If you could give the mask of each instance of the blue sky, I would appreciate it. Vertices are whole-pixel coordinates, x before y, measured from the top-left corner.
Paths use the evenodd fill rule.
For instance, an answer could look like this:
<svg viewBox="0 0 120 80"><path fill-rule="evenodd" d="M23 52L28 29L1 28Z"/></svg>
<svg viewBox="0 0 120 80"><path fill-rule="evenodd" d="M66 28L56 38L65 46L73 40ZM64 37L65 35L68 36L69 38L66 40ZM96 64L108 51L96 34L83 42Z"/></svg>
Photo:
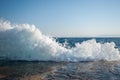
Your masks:
<svg viewBox="0 0 120 80"><path fill-rule="evenodd" d="M17 24L26 23L33 24L35 25L45 34L53 36L60 36L60 37L64 36L78 37L97 36L120 36L120 0L0 0L0 18L2 18L10 21L13 23L19 23Z"/></svg>

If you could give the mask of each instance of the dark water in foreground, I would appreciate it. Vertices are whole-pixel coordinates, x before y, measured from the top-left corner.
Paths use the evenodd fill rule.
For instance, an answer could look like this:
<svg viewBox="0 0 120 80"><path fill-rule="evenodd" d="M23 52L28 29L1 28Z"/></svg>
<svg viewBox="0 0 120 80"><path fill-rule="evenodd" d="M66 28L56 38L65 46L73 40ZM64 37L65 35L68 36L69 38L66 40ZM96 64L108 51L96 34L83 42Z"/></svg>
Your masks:
<svg viewBox="0 0 120 80"><path fill-rule="evenodd" d="M103 61L85 62L75 62L77 63L69 62L37 62L29 62L21 61L23 62L15 61L0 61L0 80L120 80L120 62L118 61Z"/></svg>

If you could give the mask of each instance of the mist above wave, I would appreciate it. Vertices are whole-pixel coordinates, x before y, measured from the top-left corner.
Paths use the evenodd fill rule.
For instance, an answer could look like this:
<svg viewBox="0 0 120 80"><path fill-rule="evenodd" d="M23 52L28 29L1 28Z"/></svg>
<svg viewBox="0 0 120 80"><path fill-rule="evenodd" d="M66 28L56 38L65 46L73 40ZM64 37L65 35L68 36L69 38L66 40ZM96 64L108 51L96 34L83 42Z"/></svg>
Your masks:
<svg viewBox="0 0 120 80"><path fill-rule="evenodd" d="M25 24L12 24L8 21L5 21L1 20L0 23L0 57L1 59L18 60L26 60L30 61L35 60L46 61L50 60L57 61L80 61L97 60L109 60L107 61L115 60L119 60L120 58L120 53L118 49L116 47L115 49L115 44L114 42L100 43L96 42L96 40L94 39L88 40L81 43L77 43L76 42L75 47L69 48L67 48L61 44L57 42L56 41L54 38L47 36L41 33L41 31L33 25Z"/></svg>

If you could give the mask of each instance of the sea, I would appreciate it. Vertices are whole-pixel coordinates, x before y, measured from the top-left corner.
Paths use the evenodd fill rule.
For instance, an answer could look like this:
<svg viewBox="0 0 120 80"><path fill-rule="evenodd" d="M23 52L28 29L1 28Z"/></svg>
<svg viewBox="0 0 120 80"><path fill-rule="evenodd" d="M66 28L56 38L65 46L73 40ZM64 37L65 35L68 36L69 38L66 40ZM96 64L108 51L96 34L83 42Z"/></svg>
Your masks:
<svg viewBox="0 0 120 80"><path fill-rule="evenodd" d="M66 37L54 37L46 35L41 32L39 28L38 29L35 25L25 24L12 24L11 22L7 21L0 20L0 80L120 80L120 38L118 37Z"/></svg>
<svg viewBox="0 0 120 80"><path fill-rule="evenodd" d="M57 38L57 37L52 38L44 37L42 43L38 43L41 45L35 44L35 48L30 48L32 47L31 44L26 46L31 46L31 47L27 47L21 48L20 44L24 45L22 43L18 44L15 46L19 46L19 50L20 49L27 51L23 53L21 50L21 56L17 53L12 55L10 50L9 49L15 50L17 48L13 49L15 44L13 44L11 42L12 48L9 48L9 45L6 47L8 51L8 54L7 52L3 50L2 46L1 47L0 49L1 53L5 53L6 55L1 54L0 67L0 80L120 80L120 38L114 37L102 37L98 38L92 37L86 38L82 38L76 37L78 38L68 37L61 37ZM28 50L33 51L35 52L30 52L30 55L28 56ZM7 43L10 39L9 40L3 41L3 44ZM2 45L2 38L0 37L1 43L0 41L1 45ZM18 42L20 42L21 39L18 39ZM46 53L44 55L40 55L44 53L42 52ZM36 49L34 49L37 47L40 47ZM20 52L18 51L16 50L16 52ZM23 54L27 54L27 55L23 55ZM34 40L31 41L34 42ZM36 55L38 56L33 56Z"/></svg>

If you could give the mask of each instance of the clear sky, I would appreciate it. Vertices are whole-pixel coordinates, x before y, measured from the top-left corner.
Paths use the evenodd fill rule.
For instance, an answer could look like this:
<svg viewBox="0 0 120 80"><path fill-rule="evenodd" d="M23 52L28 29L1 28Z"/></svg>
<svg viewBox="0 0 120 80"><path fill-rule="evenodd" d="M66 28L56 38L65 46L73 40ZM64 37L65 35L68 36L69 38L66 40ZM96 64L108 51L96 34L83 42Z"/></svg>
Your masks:
<svg viewBox="0 0 120 80"><path fill-rule="evenodd" d="M10 21L13 23L19 23L19 24L23 23L27 23L34 24L45 34L53 36L70 36L75 37L98 36L120 36L120 0L0 0L0 18L2 18Z"/></svg>

